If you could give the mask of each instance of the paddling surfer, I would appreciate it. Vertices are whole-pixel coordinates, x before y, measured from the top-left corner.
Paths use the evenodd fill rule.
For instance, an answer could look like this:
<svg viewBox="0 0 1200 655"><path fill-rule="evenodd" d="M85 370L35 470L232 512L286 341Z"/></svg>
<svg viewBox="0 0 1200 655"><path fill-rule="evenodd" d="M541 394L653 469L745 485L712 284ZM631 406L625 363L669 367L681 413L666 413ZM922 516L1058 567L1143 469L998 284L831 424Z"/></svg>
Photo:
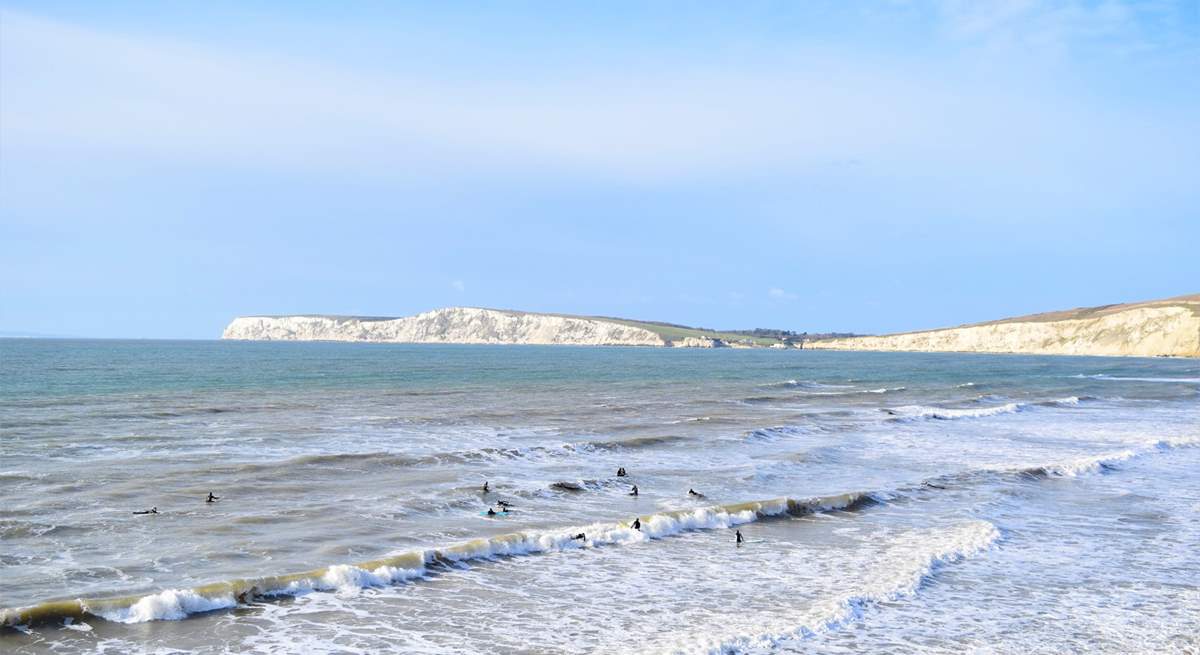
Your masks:
<svg viewBox="0 0 1200 655"><path fill-rule="evenodd" d="M628 495L636 497L639 495L639 491L637 485L633 485L631 491Z"/></svg>
<svg viewBox="0 0 1200 655"><path fill-rule="evenodd" d="M221 498L216 496L211 492L212 491L208 492L208 496L205 502L208 503L212 503L220 499Z"/></svg>
<svg viewBox="0 0 1200 655"><path fill-rule="evenodd" d="M136 515L158 514L156 505L149 510L144 510L131 512Z"/></svg>

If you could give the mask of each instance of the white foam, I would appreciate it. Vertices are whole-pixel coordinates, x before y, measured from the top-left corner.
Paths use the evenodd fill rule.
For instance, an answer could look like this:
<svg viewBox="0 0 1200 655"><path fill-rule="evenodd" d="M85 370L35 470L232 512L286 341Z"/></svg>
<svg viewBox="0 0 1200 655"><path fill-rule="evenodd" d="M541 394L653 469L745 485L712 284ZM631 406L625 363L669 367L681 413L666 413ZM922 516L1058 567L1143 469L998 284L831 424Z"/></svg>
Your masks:
<svg viewBox="0 0 1200 655"><path fill-rule="evenodd" d="M1066 463L1039 467L1050 475L1065 477L1075 477L1084 474L1097 472L1106 467L1135 458L1140 455L1139 451L1130 449L1091 457L1082 458Z"/></svg>
<svg viewBox="0 0 1200 655"><path fill-rule="evenodd" d="M997 467L992 470L1015 471L1041 471L1048 475L1064 477L1073 477L1098 472L1105 468L1159 451L1200 446L1200 439L1187 437L1173 437L1144 443L1140 447L1121 450L1093 456L1084 457L1062 463L1039 466L1019 467L1015 469L1011 467Z"/></svg>
<svg viewBox="0 0 1200 655"><path fill-rule="evenodd" d="M824 391L806 392L805 395L810 396L840 396L862 394L880 394L903 391L907 387L902 386L889 388L884 387L873 389L855 389L847 388L842 390L832 391Z"/></svg>
<svg viewBox="0 0 1200 655"><path fill-rule="evenodd" d="M958 562L992 548L1002 537L996 526L986 521L973 521L946 533L934 533L911 548L880 563L881 576L863 576L863 586L850 595L828 601L815 608L808 620L786 633L734 637L706 650L711 653L774 651L781 642L810 638L821 633L837 629L858 619L874 604L898 600L915 595L923 584L942 566Z"/></svg>
<svg viewBox="0 0 1200 655"><path fill-rule="evenodd" d="M1200 446L1200 438L1184 437L1170 437L1153 442L1150 447L1160 450L1167 450L1181 448L1187 448Z"/></svg>
<svg viewBox="0 0 1200 655"><path fill-rule="evenodd" d="M805 380L801 381L794 379L790 379L783 382L772 385L765 385L769 386L796 387L803 388L813 388L818 389L822 388L831 389L846 389L853 388L853 385L828 384Z"/></svg>
<svg viewBox="0 0 1200 655"><path fill-rule="evenodd" d="M366 588L387 586L399 582L424 576L427 571L423 568L403 568L384 565L370 570L353 565L343 564L328 567L321 576L294 581L279 589L263 591L264 596L296 596L318 591L333 591L341 593L352 593Z"/></svg>
<svg viewBox="0 0 1200 655"><path fill-rule="evenodd" d="M949 420L969 418L980 418L1022 412L1036 406L1050 407L1055 406L1062 407L1078 405L1081 401L1081 397L1073 396L1036 402L1011 402L1000 405L977 408L945 408L933 406L916 405L902 406L890 409L902 420L929 419Z"/></svg>
<svg viewBox="0 0 1200 655"><path fill-rule="evenodd" d="M128 607L120 608L91 609L84 603L85 609L107 620L122 623L138 623L157 620L180 620L192 614L236 607L236 600L232 594L210 597L202 596L191 590L183 589L171 589L154 594L144 596Z"/></svg>
<svg viewBox="0 0 1200 655"><path fill-rule="evenodd" d="M1084 375L1080 374L1072 377L1100 380L1119 381L1154 382L1161 383L1200 383L1200 377L1184 377L1178 378L1156 377L1118 376L1112 376L1104 374Z"/></svg>
<svg viewBox="0 0 1200 655"><path fill-rule="evenodd" d="M893 411L898 413L904 419L937 419L948 420L966 418L979 418L1019 412L1024 408L1025 404L1012 402L1003 405L980 408L943 408L931 406L913 405L894 408Z"/></svg>
<svg viewBox="0 0 1200 655"><path fill-rule="evenodd" d="M66 617L63 622L63 627L67 629L79 632L91 632L93 629L91 625L85 622L80 622L76 623L73 617Z"/></svg>
<svg viewBox="0 0 1200 655"><path fill-rule="evenodd" d="M432 557L457 561L532 554L608 545L620 545L664 538L689 531L709 529L722 529L755 521L759 513L766 515L779 515L788 510L787 499L760 503L754 503L753 507L734 512L728 512L718 507L652 515L641 519L641 530L634 529L630 524L595 524L571 527L557 530L520 533L470 542L434 552ZM839 509L838 503L830 501L827 507L814 506L814 510ZM578 533L586 534L586 540L572 539Z"/></svg>

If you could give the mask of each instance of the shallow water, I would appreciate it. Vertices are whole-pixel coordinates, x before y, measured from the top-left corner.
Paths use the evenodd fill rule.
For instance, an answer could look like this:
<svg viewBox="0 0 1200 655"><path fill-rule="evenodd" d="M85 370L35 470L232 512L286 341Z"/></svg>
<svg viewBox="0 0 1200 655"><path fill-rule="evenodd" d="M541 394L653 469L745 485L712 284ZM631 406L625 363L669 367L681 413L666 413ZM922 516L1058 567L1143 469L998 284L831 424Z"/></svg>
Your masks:
<svg viewBox="0 0 1200 655"><path fill-rule="evenodd" d="M1200 640L1200 364L1190 360L774 351L268 343L0 340L0 588L6 623L0 646L6 652L637 652L1198 652ZM501 498L515 507L506 517L481 515Z"/></svg>

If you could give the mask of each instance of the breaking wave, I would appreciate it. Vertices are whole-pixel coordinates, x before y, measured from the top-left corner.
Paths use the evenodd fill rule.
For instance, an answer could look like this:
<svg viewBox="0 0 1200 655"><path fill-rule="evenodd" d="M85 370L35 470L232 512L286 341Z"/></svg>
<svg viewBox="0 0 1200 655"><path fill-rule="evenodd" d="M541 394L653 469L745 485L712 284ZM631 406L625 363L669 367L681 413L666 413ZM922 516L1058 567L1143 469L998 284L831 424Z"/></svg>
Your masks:
<svg viewBox="0 0 1200 655"><path fill-rule="evenodd" d="M180 620L191 614L230 608L257 598L299 595L316 591L342 591L382 586L426 576L438 570L448 570L456 562L639 543L697 530L724 529L769 517L796 516L835 511L851 511L876 502L870 494L851 493L802 499L783 498L712 506L691 510L668 511L639 517L640 530L627 523L602 523L551 530L526 531L470 541L438 549L410 551L356 564L342 564L295 574L226 581L188 589L170 589L143 596L116 598L55 601L0 611L0 625L38 624L91 615L115 622L136 623L157 620ZM586 539L573 538L582 532Z"/></svg>
<svg viewBox="0 0 1200 655"><path fill-rule="evenodd" d="M301 573L226 581L185 589L169 589L141 596L50 601L27 607L0 610L0 626L38 624L94 616L121 623L182 619L192 614L231 608L255 599L299 595L319 591L348 591L420 579L435 573L452 570L457 562L643 543L691 531L723 529L768 518L857 510L879 503L887 503L990 475L1013 475L1026 478L1073 477L1115 469L1118 464L1152 453L1200 446L1200 438L1167 438L1118 451L1040 466L986 469L931 478L915 486L890 491L853 493L798 499L786 498L716 505L695 509L662 512L639 517L641 530L633 528L630 523L599 523L548 530L532 530L473 540L435 549L407 551L356 564L340 564ZM777 639L802 637L854 620L868 604L909 595L941 564L957 561L992 545L1000 536L994 525L978 521L943 546L933 547L903 583L847 598L838 612ZM737 639L721 647L724 653L751 645L753 640ZM582 532L584 539L573 538Z"/></svg>
<svg viewBox="0 0 1200 655"><path fill-rule="evenodd" d="M1178 438L1170 438L1152 442L1136 448L1129 448L1099 455L1079 458L1068 462L1012 469L998 469L1002 471L1014 472L1024 476L1037 478L1054 477L1075 477L1086 474L1115 470L1119 464L1150 454L1174 449L1200 446L1200 439Z"/></svg>
<svg viewBox="0 0 1200 655"><path fill-rule="evenodd" d="M1128 381L1162 383L1180 383L1191 384L1200 383L1200 377L1182 377L1178 378L1158 377L1118 376L1114 376L1103 374L1098 374L1088 375L1080 374L1070 377L1086 379L1117 381Z"/></svg>
<svg viewBox="0 0 1200 655"><path fill-rule="evenodd" d="M949 420L987 417L1021 412L1033 407L1067 407L1076 405L1093 398L1071 396L1062 398L1035 402L1011 402L1000 405L976 408L948 408L918 405L911 405L885 409L880 410L892 416L895 421L907 421L927 419L940 420Z"/></svg>

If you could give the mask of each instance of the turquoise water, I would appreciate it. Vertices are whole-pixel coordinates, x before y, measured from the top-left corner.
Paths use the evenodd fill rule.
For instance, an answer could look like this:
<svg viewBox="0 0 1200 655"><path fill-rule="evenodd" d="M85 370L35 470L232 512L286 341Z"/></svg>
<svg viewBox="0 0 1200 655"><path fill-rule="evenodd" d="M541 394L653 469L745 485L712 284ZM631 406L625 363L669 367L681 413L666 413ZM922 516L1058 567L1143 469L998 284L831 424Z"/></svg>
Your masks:
<svg viewBox="0 0 1200 655"><path fill-rule="evenodd" d="M1197 513L1200 509L1200 364L1193 360L748 350L222 342L0 340L0 537L0 606L7 607L4 651L403 652L841 652L1196 651L1200 609ZM516 507L506 518L480 516L500 499ZM731 541L736 528L749 537L741 548Z"/></svg>

